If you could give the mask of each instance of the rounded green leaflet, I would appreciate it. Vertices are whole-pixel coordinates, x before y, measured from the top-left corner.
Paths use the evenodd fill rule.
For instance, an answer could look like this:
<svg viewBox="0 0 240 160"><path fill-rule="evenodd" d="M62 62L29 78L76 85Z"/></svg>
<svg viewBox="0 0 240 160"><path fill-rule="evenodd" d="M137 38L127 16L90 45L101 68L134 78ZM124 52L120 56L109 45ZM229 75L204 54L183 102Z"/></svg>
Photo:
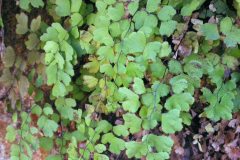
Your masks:
<svg viewBox="0 0 240 160"><path fill-rule="evenodd" d="M182 125L182 119L178 116L180 116L180 110L178 109L173 109L171 110L166 113L162 114L162 128L164 133L171 134L177 132L175 131L179 131L182 130L183 126Z"/></svg>
<svg viewBox="0 0 240 160"><path fill-rule="evenodd" d="M159 20L163 21L167 21L172 19L172 17L176 14L176 10L171 6L164 6L163 9L162 7L158 13L158 16Z"/></svg>
<svg viewBox="0 0 240 160"><path fill-rule="evenodd" d="M146 10L151 13L152 12L158 11L157 10L159 5L161 1L162 0L149 0L147 1Z"/></svg>
<svg viewBox="0 0 240 160"><path fill-rule="evenodd" d="M170 21L165 21L161 23L160 28L159 30L160 34L164 36L164 35L168 36L168 37L172 35L176 28L177 24L177 22L173 20L168 20Z"/></svg>
<svg viewBox="0 0 240 160"><path fill-rule="evenodd" d="M111 20L115 21L119 21L124 15L124 11L125 12L123 3L118 3L113 7L114 6L109 6L108 9L107 15L109 16Z"/></svg>
<svg viewBox="0 0 240 160"><path fill-rule="evenodd" d="M124 41L123 49L126 54L128 53L132 53L141 52L144 50L146 43L146 38L143 32L139 31L140 32L133 32L130 34L129 35Z"/></svg>

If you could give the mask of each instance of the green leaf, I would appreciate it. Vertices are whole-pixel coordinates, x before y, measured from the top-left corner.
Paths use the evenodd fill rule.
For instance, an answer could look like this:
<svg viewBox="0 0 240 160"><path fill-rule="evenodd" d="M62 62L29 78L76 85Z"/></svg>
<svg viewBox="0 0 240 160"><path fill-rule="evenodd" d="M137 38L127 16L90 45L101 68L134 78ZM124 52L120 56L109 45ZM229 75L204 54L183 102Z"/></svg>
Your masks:
<svg viewBox="0 0 240 160"><path fill-rule="evenodd" d="M45 159L48 160L61 160L61 158L62 160L61 155L50 155Z"/></svg>
<svg viewBox="0 0 240 160"><path fill-rule="evenodd" d="M94 40L104 44L107 46L113 46L114 43L113 40L108 31L108 28L104 27L100 28L96 28L98 29L94 30L93 34L93 38Z"/></svg>
<svg viewBox="0 0 240 160"><path fill-rule="evenodd" d="M28 50L33 50L37 48L37 46L39 43L40 42L37 35L34 33L32 33L28 35L28 39L29 40L25 41L25 44Z"/></svg>
<svg viewBox="0 0 240 160"><path fill-rule="evenodd" d="M15 61L16 56L15 53L14 49L10 46L6 48L5 51L5 52L3 56L2 60L4 64L4 67L8 68L13 66Z"/></svg>
<svg viewBox="0 0 240 160"><path fill-rule="evenodd" d="M71 0L71 12L73 13L77 12L75 13L78 13L82 5L82 0Z"/></svg>
<svg viewBox="0 0 240 160"><path fill-rule="evenodd" d="M176 28L177 24L177 22L173 20L168 20L170 21L165 21L161 23L160 28L159 30L160 34L164 36L164 35L168 36L168 37L172 35Z"/></svg>
<svg viewBox="0 0 240 160"><path fill-rule="evenodd" d="M58 69L56 63L52 63L47 67L46 72L47 76L48 74L47 79L47 84L50 85L51 85L57 82L57 71Z"/></svg>
<svg viewBox="0 0 240 160"><path fill-rule="evenodd" d="M102 152L106 151L106 146L102 144L98 144L95 146L95 150L99 153L103 153Z"/></svg>
<svg viewBox="0 0 240 160"><path fill-rule="evenodd" d="M149 59L153 61L157 61L156 60L157 53L159 53L161 48L161 43L156 41L157 42L151 42L147 43L147 44L144 50L143 54L144 58Z"/></svg>
<svg viewBox="0 0 240 160"><path fill-rule="evenodd" d="M138 95L133 92L127 88L126 87L123 87L119 88L119 93L123 95L125 97L125 101L122 102L123 109L127 111L129 111L135 113L138 109L140 106L139 99Z"/></svg>
<svg viewBox="0 0 240 160"><path fill-rule="evenodd" d="M84 75L83 78L83 84L86 85L88 86L86 87L93 88L98 84L98 79L92 76L88 75Z"/></svg>
<svg viewBox="0 0 240 160"><path fill-rule="evenodd" d="M56 6L55 10L57 15L61 17L64 17L70 15L71 10L70 1L68 0L56 0L56 2L55 2L57 6Z"/></svg>
<svg viewBox="0 0 240 160"><path fill-rule="evenodd" d="M124 121L124 125L128 128L129 128L130 133L135 134L133 133L137 133L141 130L141 126L142 120L134 114L128 113L126 114L124 114L123 117Z"/></svg>
<svg viewBox="0 0 240 160"><path fill-rule="evenodd" d="M114 62L115 57L114 52L112 48L113 47L107 46L103 46L99 48L97 52L97 55L99 55L99 59L98 57L99 60L103 60L105 59L112 63L113 62Z"/></svg>
<svg viewBox="0 0 240 160"><path fill-rule="evenodd" d="M161 9L158 13L158 16L159 20L163 21L167 21L171 20L174 15L176 14L176 10L171 6L165 6L162 8Z"/></svg>
<svg viewBox="0 0 240 160"><path fill-rule="evenodd" d="M183 72L182 67L180 62L176 60L170 60L168 64L169 72L170 72L174 74L181 74Z"/></svg>
<svg viewBox="0 0 240 160"><path fill-rule="evenodd" d="M119 21L124 15L125 11L124 12L124 7L123 3L118 3L113 7L114 6L109 6L108 9L107 15L109 16L111 20L115 21Z"/></svg>
<svg viewBox="0 0 240 160"><path fill-rule="evenodd" d="M137 0L135 1L131 1L128 5L128 10L131 15L134 15L136 12L139 6L139 1Z"/></svg>
<svg viewBox="0 0 240 160"><path fill-rule="evenodd" d="M191 106L194 102L194 99L190 93L181 93L179 94L175 94L169 98L167 100L164 106L167 110L179 109L181 111L189 111L190 107L190 104Z"/></svg>
<svg viewBox="0 0 240 160"><path fill-rule="evenodd" d="M123 125L116 125L118 126L114 126L113 129L114 134L118 135L116 136L121 136L125 137L129 135L129 134L127 126Z"/></svg>
<svg viewBox="0 0 240 160"><path fill-rule="evenodd" d="M41 116L38 120L37 124L39 128L41 128L43 131L44 135L48 137L52 137L54 132L57 131L58 125L55 121L51 120L44 116Z"/></svg>
<svg viewBox="0 0 240 160"><path fill-rule="evenodd" d="M53 139L52 138L44 137L40 137L39 142L40 147L42 148L46 151L51 151L53 147Z"/></svg>
<svg viewBox="0 0 240 160"><path fill-rule="evenodd" d="M7 132L5 137L6 139L7 140L11 143L15 141L17 133L15 129L12 125L9 125L6 129Z"/></svg>
<svg viewBox="0 0 240 160"><path fill-rule="evenodd" d="M38 115L39 117L42 113L42 109L39 105L35 104L32 106L32 110L31 113L34 114Z"/></svg>
<svg viewBox="0 0 240 160"><path fill-rule="evenodd" d="M171 86L172 85L173 92L176 93L180 93L185 90L188 86L188 82L187 80L183 78L179 78L176 76L177 77L173 77L170 81Z"/></svg>
<svg viewBox="0 0 240 160"><path fill-rule="evenodd" d="M156 61L156 62L151 64L150 67L152 75L157 78L163 78L164 75L166 71L166 65L165 67L161 61Z"/></svg>
<svg viewBox="0 0 240 160"><path fill-rule="evenodd" d="M206 23L201 26L201 31L205 37L207 41L208 40L216 40L220 38L217 26L216 24Z"/></svg>
<svg viewBox="0 0 240 160"><path fill-rule="evenodd" d="M156 95L160 97L164 97L168 95L170 90L170 87L168 85L158 82L154 82L154 83L151 88L152 88L152 89L156 94Z"/></svg>
<svg viewBox="0 0 240 160"><path fill-rule="evenodd" d="M116 0L103 0L106 4L110 5L114 5L112 4L116 3Z"/></svg>
<svg viewBox="0 0 240 160"><path fill-rule="evenodd" d="M36 8L43 7L44 5L44 4L43 0L30 0L32 6Z"/></svg>
<svg viewBox="0 0 240 160"><path fill-rule="evenodd" d="M20 8L24 10L29 10L29 8L30 0L20 0L19 3Z"/></svg>
<svg viewBox="0 0 240 160"><path fill-rule="evenodd" d="M160 58L167 57L171 54L172 50L171 47L168 42L166 42L166 41L162 43L160 51L158 55Z"/></svg>
<svg viewBox="0 0 240 160"><path fill-rule="evenodd" d="M155 12L158 8L158 7L161 2L161 0L148 0L147 3L146 7L146 11L150 12L148 13Z"/></svg>
<svg viewBox="0 0 240 160"><path fill-rule="evenodd" d="M165 152L160 152L156 153L148 153L147 158L147 160L165 160L169 159L169 154Z"/></svg>
<svg viewBox="0 0 240 160"><path fill-rule="evenodd" d="M183 119L179 118L180 114L180 110L178 109L173 109L168 112L163 114L162 115L162 129L164 133L171 134L176 132L177 131L181 131L183 127L182 124L182 120Z"/></svg>
<svg viewBox="0 0 240 160"><path fill-rule="evenodd" d="M41 24L41 16L38 16L38 17L32 20L30 26L31 31L34 32L35 32L40 28Z"/></svg>
<svg viewBox="0 0 240 160"><path fill-rule="evenodd" d="M54 86L52 90L52 95L56 97L63 97L65 95L66 91L66 89L63 83L59 81L57 81Z"/></svg>
<svg viewBox="0 0 240 160"><path fill-rule="evenodd" d="M95 130L97 133L105 133L109 132L112 128L112 126L109 122L105 120L101 120L100 123L99 121Z"/></svg>
<svg viewBox="0 0 240 160"><path fill-rule="evenodd" d="M240 36L240 29L238 29L234 28L231 32L227 33L226 38L225 36L224 43L225 43L227 47L235 47L238 43L239 45L240 41L238 37Z"/></svg>
<svg viewBox="0 0 240 160"><path fill-rule="evenodd" d="M125 149L125 142L123 140L116 137L111 133L106 133L108 134L104 134L102 137L102 140L101 141L103 144L110 143L109 150L111 152L117 154L121 153L119 152Z"/></svg>
<svg viewBox="0 0 240 160"><path fill-rule="evenodd" d="M170 137L164 136L159 136L152 134L148 134L150 135L146 135L146 136L142 138L146 140L148 137L148 144L151 146L156 148L157 152L165 152L169 154L171 151L171 149L173 145L173 141Z"/></svg>
<svg viewBox="0 0 240 160"><path fill-rule="evenodd" d="M53 111L51 106L50 105L46 105L48 106L44 107L43 111L45 115L49 115L53 114Z"/></svg>
<svg viewBox="0 0 240 160"><path fill-rule="evenodd" d="M128 37L124 40L124 45L123 45L125 53L130 53L143 52L144 49L146 44L146 38L143 32L139 31L140 32L134 32L130 33Z"/></svg>
<svg viewBox="0 0 240 160"><path fill-rule="evenodd" d="M204 111L205 115L210 119L214 121L217 121L221 119L228 120L232 118L232 111L234 107L233 100L235 96L234 96L232 91L230 90L235 87L235 83L233 86L231 83L231 81L230 81L225 84L224 83L220 89L221 90L216 89L214 95L209 89L205 88L202 89L203 95L203 96L207 101L209 104L210 105L206 107ZM229 86L227 85L232 85L231 88L226 88Z"/></svg>
<svg viewBox="0 0 240 160"><path fill-rule="evenodd" d="M185 3L181 10L181 15L184 16L189 16L191 15L193 11L197 10L206 0L193 0L189 1L185 1L188 3Z"/></svg>
<svg viewBox="0 0 240 160"><path fill-rule="evenodd" d="M130 158L134 158L132 157L139 158L140 158L148 153L148 146L144 144L141 142L129 141L131 142L126 142L126 153L129 159Z"/></svg>
<svg viewBox="0 0 240 160"><path fill-rule="evenodd" d="M145 89L144 83L142 79L138 78L134 78L134 82L133 87L134 92L140 95L141 94L145 93L146 90Z"/></svg>
<svg viewBox="0 0 240 160"><path fill-rule="evenodd" d="M26 33L27 31L28 33L28 17L25 13L21 12L20 14L16 14L17 24L16 29L16 33L22 35Z"/></svg>

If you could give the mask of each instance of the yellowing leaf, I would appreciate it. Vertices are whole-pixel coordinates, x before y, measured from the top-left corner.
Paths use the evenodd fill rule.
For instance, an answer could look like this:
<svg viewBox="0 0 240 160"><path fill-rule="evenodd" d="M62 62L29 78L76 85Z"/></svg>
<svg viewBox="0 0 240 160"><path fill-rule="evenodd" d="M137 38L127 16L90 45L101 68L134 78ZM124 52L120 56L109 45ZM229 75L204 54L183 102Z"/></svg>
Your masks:
<svg viewBox="0 0 240 160"><path fill-rule="evenodd" d="M83 77L83 81L85 82L82 82L90 88L94 88L98 83L98 79L93 76L88 75L84 75Z"/></svg>

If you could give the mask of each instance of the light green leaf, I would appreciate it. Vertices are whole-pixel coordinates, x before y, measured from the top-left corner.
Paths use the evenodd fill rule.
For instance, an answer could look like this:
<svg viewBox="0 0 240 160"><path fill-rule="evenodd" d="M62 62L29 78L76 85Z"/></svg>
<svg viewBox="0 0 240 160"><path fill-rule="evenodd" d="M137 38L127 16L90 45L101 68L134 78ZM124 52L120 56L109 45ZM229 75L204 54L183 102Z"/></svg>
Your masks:
<svg viewBox="0 0 240 160"><path fill-rule="evenodd" d="M206 23L201 26L201 31L205 37L207 41L208 40L216 40L220 38L217 26L216 24Z"/></svg>
<svg viewBox="0 0 240 160"><path fill-rule="evenodd" d="M148 153L148 146L144 144L141 142L129 141L131 142L126 142L126 153L129 159L130 158L134 158L132 157L139 158L140 158Z"/></svg>
<svg viewBox="0 0 240 160"><path fill-rule="evenodd" d="M58 16L63 17L70 15L71 10L70 1L68 0L56 0L56 2L55 2L57 6L56 6L55 10Z"/></svg>
<svg viewBox="0 0 240 160"><path fill-rule="evenodd" d="M162 8L161 9L158 13L158 16L159 20L163 21L167 21L171 20L174 15L176 14L176 10L171 6L165 6Z"/></svg>
<svg viewBox="0 0 240 160"><path fill-rule="evenodd" d="M158 53L160 52L161 44L161 43L156 41L157 42L151 42L147 43L147 44L144 50L143 54L144 58L149 59L153 61L156 61L157 52Z"/></svg>
<svg viewBox="0 0 240 160"><path fill-rule="evenodd" d="M172 35L176 28L177 24L177 22L173 20L168 20L170 21L165 21L161 23L159 31L161 35L165 35L169 37L170 36Z"/></svg>
<svg viewBox="0 0 240 160"><path fill-rule="evenodd" d="M44 4L43 0L30 0L32 6L36 8L43 7L44 5Z"/></svg>
<svg viewBox="0 0 240 160"><path fill-rule="evenodd" d="M174 77L170 80L170 84L172 85L173 92L176 93L180 93L185 90L188 86L188 81L186 79L182 78L183 79L176 77L178 76Z"/></svg>
<svg viewBox="0 0 240 160"><path fill-rule="evenodd" d="M131 53L142 52L144 50L146 43L146 38L143 32L139 31L140 32L133 32L130 34L129 35L124 41L124 46L123 44L124 48L123 48L125 52L126 53Z"/></svg>
<svg viewBox="0 0 240 160"><path fill-rule="evenodd" d="M102 144L98 144L95 146L95 150L99 153L103 153L102 152L106 151L106 146Z"/></svg>
<svg viewBox="0 0 240 160"><path fill-rule="evenodd" d="M145 136L142 138L146 140L148 137L148 144L151 146L156 148L157 152L165 152L169 154L170 154L172 146L173 146L173 141L170 137L164 136L159 136L152 134L150 134ZM173 118L172 120L174 121Z"/></svg>
<svg viewBox="0 0 240 160"><path fill-rule="evenodd" d="M103 60L105 59L112 63L113 61L114 63L115 56L113 50L113 48L109 46L103 46L99 48L97 52L97 55L99 55L99 59L98 57L99 60Z"/></svg>
<svg viewBox="0 0 240 160"><path fill-rule="evenodd" d="M78 13L80 9L82 4L82 0L71 0L71 12L73 13L77 12L75 13Z"/></svg>
<svg viewBox="0 0 240 160"><path fill-rule="evenodd" d="M7 132L5 137L6 139L7 140L11 143L15 141L17 133L15 129L12 125L9 125L6 129Z"/></svg>
<svg viewBox="0 0 240 160"><path fill-rule="evenodd" d="M137 10L139 6L139 1L137 0L133 1L131 1L128 5L128 10L131 15L134 15Z"/></svg>
<svg viewBox="0 0 240 160"><path fill-rule="evenodd" d="M46 105L48 106L44 107L43 111L45 115L49 115L53 114L53 111L50 105Z"/></svg>
<svg viewBox="0 0 240 160"><path fill-rule="evenodd" d="M109 150L111 152L117 154L121 153L119 152L125 149L125 142L121 139L116 137L111 133L106 133L108 134L104 134L102 137L102 140L101 141L103 144L110 143Z"/></svg>
<svg viewBox="0 0 240 160"><path fill-rule="evenodd" d="M171 54L172 51L171 47L168 42L164 41L166 42L163 42L161 46L160 53L158 55L160 58L167 57Z"/></svg>
<svg viewBox="0 0 240 160"><path fill-rule="evenodd" d="M182 125L182 120L183 119L179 118L180 114L180 110L178 109L173 109L168 112L163 114L162 115L162 129L164 133L171 134L177 132L175 131L179 131L182 130L183 126Z"/></svg>
<svg viewBox="0 0 240 160"><path fill-rule="evenodd" d="M128 128L124 125L116 125L118 126L114 126L113 129L114 134L118 135L116 136L121 136L125 137L129 135Z"/></svg>
<svg viewBox="0 0 240 160"><path fill-rule="evenodd" d="M179 109L181 111L189 111L190 107L190 104L191 106L194 102L194 99L190 93L181 93L179 94L175 94L169 98L167 100L164 106L167 110Z"/></svg>
<svg viewBox="0 0 240 160"><path fill-rule="evenodd" d="M112 126L109 122L105 120L101 120L100 123L99 121L95 130L97 133L105 133L109 132L112 128Z"/></svg>
<svg viewBox="0 0 240 160"><path fill-rule="evenodd" d="M220 31L226 35L227 34L232 30L233 24L231 23L233 23L231 18L230 17L226 17L222 19L220 23Z"/></svg>
<svg viewBox="0 0 240 160"><path fill-rule="evenodd" d="M170 60L168 64L169 72L173 73L174 74L181 74L183 72L181 63L179 61L175 60Z"/></svg>
<svg viewBox="0 0 240 160"><path fill-rule="evenodd" d="M50 120L46 117L45 116L41 116L38 120L37 125L38 123L38 127L42 129L45 136L50 137L52 137L54 132L57 131L58 125L55 121L51 120Z"/></svg>
<svg viewBox="0 0 240 160"><path fill-rule="evenodd" d="M127 88L126 87L123 87L119 88L119 93L123 95L125 97L125 101L122 102L123 109L127 111L129 111L135 113L138 109L140 106L139 98L138 95L133 92Z"/></svg>
<svg viewBox="0 0 240 160"><path fill-rule="evenodd" d="M134 114L128 113L126 114L124 114L123 117L124 121L124 125L128 128L129 128L130 133L134 134L135 133L139 132L141 130L141 126L142 120Z"/></svg>
<svg viewBox="0 0 240 160"><path fill-rule="evenodd" d="M155 12L158 8L158 7L161 2L161 0L148 0L147 2L146 9L147 11L151 13L151 12Z"/></svg>
<svg viewBox="0 0 240 160"><path fill-rule="evenodd" d="M111 18L110 19L114 21L119 21L124 15L124 7L123 3L117 3L114 7L112 6L111 5L108 9L107 15Z"/></svg>
<svg viewBox="0 0 240 160"><path fill-rule="evenodd" d="M30 0L20 0L19 3L19 7L24 10L29 10L29 8Z"/></svg>
<svg viewBox="0 0 240 160"><path fill-rule="evenodd" d="M141 94L145 93L146 90L145 89L144 83L142 79L138 78L134 78L134 82L133 87L134 92L140 95Z"/></svg>
<svg viewBox="0 0 240 160"><path fill-rule="evenodd" d="M181 15L184 16L190 16L192 13L194 11L200 7L206 0L190 0L192 1L187 1L187 3L185 3L181 10Z"/></svg>
<svg viewBox="0 0 240 160"><path fill-rule="evenodd" d="M63 83L59 81L57 81L54 86L52 90L52 95L56 97L63 97L65 95L66 91L66 89Z"/></svg>

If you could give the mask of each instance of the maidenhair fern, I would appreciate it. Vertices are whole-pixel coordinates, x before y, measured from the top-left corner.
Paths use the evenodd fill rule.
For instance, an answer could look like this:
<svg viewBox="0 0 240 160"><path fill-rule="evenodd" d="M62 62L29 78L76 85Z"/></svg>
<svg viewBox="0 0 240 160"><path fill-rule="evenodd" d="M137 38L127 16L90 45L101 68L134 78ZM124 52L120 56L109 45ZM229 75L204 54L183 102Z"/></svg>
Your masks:
<svg viewBox="0 0 240 160"><path fill-rule="evenodd" d="M75 0L49 0L44 3L40 0L19 0L19 7L28 12L32 8L44 7L47 13L52 16L46 25L43 18L39 16L32 19L29 27L30 18L24 11L16 15L17 22L16 33L26 38L26 55L18 55L11 46L7 48L3 60L5 67L0 81L5 83L10 89L9 99L11 100L12 108L17 109L13 117L13 125L8 126L6 138L9 142L13 142L11 149L11 159L33 159L33 152L40 147L49 152L47 160L59 160L65 157L71 160L82 159L87 160L91 159L100 160L131 158L153 160L162 160L169 159L174 142L170 135L180 131L187 125L191 125L192 119L190 111L200 101L203 105L201 117L206 117L213 121L226 120L231 119L233 112L239 110L239 90L237 86L240 80L239 75L236 71L239 66L239 51L237 47L239 43L239 30L231 14L205 23L193 13L201 10L206 0L181 1L169 0L126 1L106 0L89 1ZM27 111L23 111L27 108L23 101L26 96L33 96L34 100ZM233 3L239 12L239 7L237 0ZM53 146L56 154L50 155ZM202 95L197 99L196 91ZM23 58L24 56L28 57L27 61ZM19 121L21 125L14 125ZM50 20L54 21L48 26ZM189 32L190 22L192 27Z"/></svg>

